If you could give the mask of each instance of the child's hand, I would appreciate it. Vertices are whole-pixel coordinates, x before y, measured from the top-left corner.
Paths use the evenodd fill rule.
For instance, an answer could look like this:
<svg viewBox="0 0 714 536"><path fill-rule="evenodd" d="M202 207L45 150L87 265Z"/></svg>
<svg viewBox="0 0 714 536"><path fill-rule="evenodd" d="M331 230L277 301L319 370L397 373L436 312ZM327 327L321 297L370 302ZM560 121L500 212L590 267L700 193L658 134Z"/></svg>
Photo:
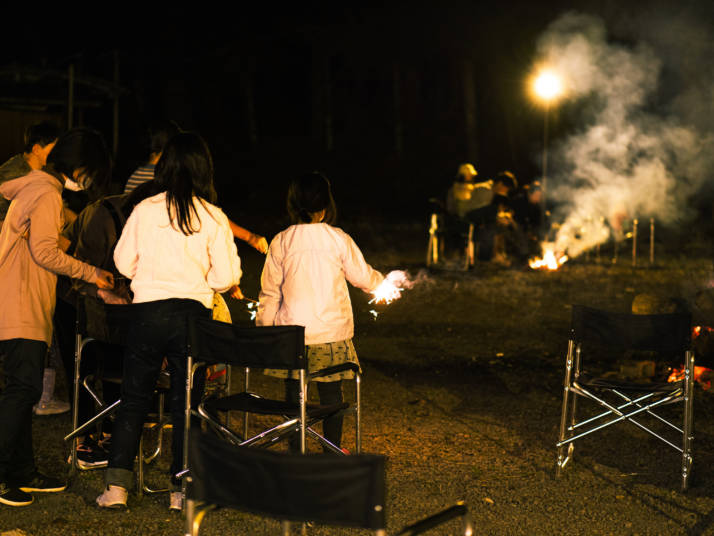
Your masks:
<svg viewBox="0 0 714 536"><path fill-rule="evenodd" d="M229 296L235 299L244 299L244 296L239 286L235 285L229 289L228 292Z"/></svg>
<svg viewBox="0 0 714 536"><path fill-rule="evenodd" d="M265 237L253 233L248 242L253 248L262 253L266 255L268 248L268 243Z"/></svg>

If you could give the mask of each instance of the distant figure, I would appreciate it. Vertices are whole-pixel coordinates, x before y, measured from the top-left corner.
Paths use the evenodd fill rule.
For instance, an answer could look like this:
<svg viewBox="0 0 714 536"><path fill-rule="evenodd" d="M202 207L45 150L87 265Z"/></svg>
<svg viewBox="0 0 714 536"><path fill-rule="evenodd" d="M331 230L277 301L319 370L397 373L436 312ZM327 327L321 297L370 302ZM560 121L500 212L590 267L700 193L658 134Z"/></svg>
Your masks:
<svg viewBox="0 0 714 536"><path fill-rule="evenodd" d="M517 180L511 171L501 171L493 181L491 202L487 205L471 211L466 215L466 219L475 225L477 232L477 238L479 245L479 258L483 260L490 260L497 264L505 266L511 265L507 250L507 244L513 242L513 235L517 228L511 203L510 195L517 187Z"/></svg>
<svg viewBox="0 0 714 536"><path fill-rule="evenodd" d="M155 167L161 157L165 145L172 137L181 131L180 127L173 121L160 121L151 125L148 132L150 154L148 162L136 169L129 179L125 187L124 194L130 193L138 186L154 179ZM262 236L251 232L229 219L229 223L233 236L245 242L258 251L265 254L268 248L267 240Z"/></svg>
<svg viewBox="0 0 714 536"><path fill-rule="evenodd" d="M124 190L125 194L129 193L134 190L137 186L154 179L155 166L161 156L164 147L171 137L180 132L179 126L173 121L156 121L150 125L147 132L149 156L147 162L136 169L132 174L128 180Z"/></svg>
<svg viewBox="0 0 714 536"><path fill-rule="evenodd" d="M541 185L539 181L534 181L529 184L524 186L513 198L511 202L515 220L518 225L518 231L521 243L523 255L530 256L536 255L540 253L540 243L543 239L543 229L542 225L543 217L542 203L543 199Z"/></svg>
<svg viewBox="0 0 714 536"><path fill-rule="evenodd" d="M493 196L492 187L492 181L488 180L486 181L476 182L477 173L472 164L466 163L460 166L454 181L447 194L446 209L448 213L460 219L464 218L468 212L488 205L491 201Z"/></svg>

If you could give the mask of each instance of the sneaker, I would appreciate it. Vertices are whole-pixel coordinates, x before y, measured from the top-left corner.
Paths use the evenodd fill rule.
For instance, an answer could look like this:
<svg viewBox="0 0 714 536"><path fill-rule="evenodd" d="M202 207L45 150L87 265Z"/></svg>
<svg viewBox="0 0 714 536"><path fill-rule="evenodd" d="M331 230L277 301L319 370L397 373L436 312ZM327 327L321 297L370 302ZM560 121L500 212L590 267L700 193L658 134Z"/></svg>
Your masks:
<svg viewBox="0 0 714 536"><path fill-rule="evenodd" d="M107 467L108 463L108 452L100 446L92 442L87 442L85 441L78 446L77 451L77 465L80 469L85 470Z"/></svg>
<svg viewBox="0 0 714 536"><path fill-rule="evenodd" d="M33 408L33 412L37 415L41 416L48 415L52 415L65 413L70 410L70 403L54 399L53 399L46 402L38 402Z"/></svg>
<svg viewBox="0 0 714 536"><path fill-rule="evenodd" d="M97 497L96 501L99 507L116 509L125 508L126 506L128 494L128 490L116 485L108 485L107 487L101 495Z"/></svg>
<svg viewBox="0 0 714 536"><path fill-rule="evenodd" d="M52 492L60 492L66 490L67 484L56 478L47 476L35 471L35 473L20 483L19 489L24 492L43 492L47 493Z"/></svg>
<svg viewBox="0 0 714 536"><path fill-rule="evenodd" d="M181 511L183 506L183 501L184 497L182 491L172 491L170 494L170 502L169 509L172 511Z"/></svg>
<svg viewBox="0 0 714 536"><path fill-rule="evenodd" d="M0 483L0 503L11 506L17 507L30 505L34 500L33 496L17 488L9 487L4 483Z"/></svg>

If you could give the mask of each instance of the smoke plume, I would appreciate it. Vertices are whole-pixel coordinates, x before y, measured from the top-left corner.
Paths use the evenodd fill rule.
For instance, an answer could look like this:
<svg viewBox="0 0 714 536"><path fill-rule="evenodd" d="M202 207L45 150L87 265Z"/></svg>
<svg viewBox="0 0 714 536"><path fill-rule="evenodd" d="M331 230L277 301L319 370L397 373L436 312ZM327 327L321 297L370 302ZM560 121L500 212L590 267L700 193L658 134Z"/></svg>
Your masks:
<svg viewBox="0 0 714 536"><path fill-rule="evenodd" d="M714 91L707 69L693 70L708 83L679 84L671 79L683 74L669 68L670 59L659 54L656 46L646 42L629 45L610 43L603 21L593 16L569 13L556 20L539 40L539 58L563 77L569 109L578 110L578 131L552 145L548 181L548 197L559 204L554 219L563 223L556 234L556 249L573 257L609 238L622 239L622 222L637 218L643 221L653 217L660 226L681 223L693 212L687 205L692 196L699 191L714 170L714 141L711 115L693 110L711 110Z"/></svg>

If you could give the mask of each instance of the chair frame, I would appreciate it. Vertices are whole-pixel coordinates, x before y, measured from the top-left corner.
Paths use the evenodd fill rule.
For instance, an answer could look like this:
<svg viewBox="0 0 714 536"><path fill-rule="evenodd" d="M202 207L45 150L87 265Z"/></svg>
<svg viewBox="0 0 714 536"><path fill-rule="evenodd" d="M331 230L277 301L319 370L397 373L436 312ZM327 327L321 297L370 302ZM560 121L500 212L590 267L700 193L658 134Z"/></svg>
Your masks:
<svg viewBox="0 0 714 536"><path fill-rule="evenodd" d="M88 375L83 380L80 376L80 370L83 351L92 342L105 342L86 333L82 322L83 302L80 296L75 327L75 349L72 420L72 431L64 437L65 442L71 440L70 449L70 476L75 475L77 471L90 470L95 468L85 469L80 468L78 464L77 451L80 436L104 420L113 416L121 404L121 398L107 406L89 384L89 380L94 375ZM169 488L153 489L146 484L144 465L150 463L160 455L163 449L163 432L171 426L169 417L164 412L164 402L165 396L163 392L159 392L156 421L144 423L145 430L158 427L158 433L156 447L149 456L144 456L144 434L141 435L139 449L137 477L137 492L141 496L144 492L150 494L168 492ZM84 423L80 424L78 414L79 393L80 387L84 387L96 404L99 411ZM120 307L132 307L129 305L105 305L105 309Z"/></svg>
<svg viewBox="0 0 714 536"><path fill-rule="evenodd" d="M187 354L187 368L184 440L186 446L190 440L190 423L192 415L198 417L232 443L243 446L269 446L287 438L294 430L299 433L300 453L306 453L306 439L308 435L336 454L345 455L344 451L316 432L312 426L325 418L326 414L315 414L314 410L321 407L308 404L308 385L310 380L345 370L353 370L355 374L355 402L354 406L343 403L340 411L354 413L356 420L356 454L361 450L361 378L358 365L351 363L346 363L311 373L307 371L308 365L304 350L304 326L279 326L241 327L209 319L192 319L189 325L189 341ZM273 330L295 338L295 351L293 357L296 364L290 370L298 371L300 387L296 418L283 415L286 420L271 428L264 430L252 437L248 437L248 411L243 418L243 438L221 423L205 410L205 403L201 403L196 410L192 410L189 403L196 373L201 366L223 363L232 368L241 368L246 371L244 394L263 400L257 395L250 392L250 368L267 368L252 360L246 361L237 354L237 348L231 347L231 355L215 355L215 350L210 349L200 342L201 330L213 326L223 331L228 338L237 333L250 331L256 333L268 334ZM188 448L184 447L183 475L188 467ZM281 368L273 362L268 368ZM242 411L239 407L235 411Z"/></svg>
<svg viewBox="0 0 714 536"><path fill-rule="evenodd" d="M658 439L681 454L681 487L684 492L688 488L692 465L694 370L694 355L690 348L684 350L684 379L674 383L667 389L658 388L656 384L649 384L654 389L649 392L646 388L648 384L642 384L641 395L634 395L625 388L619 389L615 383L603 388L603 392L608 392L615 396L619 402L611 403L600 394L580 381L582 376L581 361L582 342L577 331L573 326L569 338L563 389L563 397L557 446L556 477L560 476L566 465L573 459L574 449L574 442L589 435L621 422L628 422ZM681 447L635 418L639 416L648 416L665 425L681 437ZM683 402L683 420L681 428L653 411L658 407ZM578 421L576 412L578 397L588 399L605 409L600 413L583 421ZM573 312L574 319L578 308L582 310L590 309L574 305ZM671 315L648 315L662 317Z"/></svg>
<svg viewBox="0 0 714 536"><path fill-rule="evenodd" d="M198 536L201 524L207 512L216 507L208 501L222 493L219 489L224 484L226 475L219 475L208 467L216 462L216 458L223 460L234 460L239 464L236 468L228 461L225 466L232 479L246 477L248 481L259 482L250 489L251 499L233 491L220 497L222 506L252 511L260 516L276 518L282 520L282 535L290 535L291 522L315 521L329 525L339 525L370 529L376 536L386 536L385 487L385 456L363 454L346 457L337 457L327 454L304 455L263 450L237 446L205 433L194 431L190 451L191 466L186 479L188 486L187 490L185 536ZM468 509L462 500L446 509L401 529L395 536L416 536L453 519L462 518L462 535L472 536L473 528ZM359 506L359 513L355 512L355 502L346 514L346 506L337 514L325 516L321 513L332 510L325 504L305 504L305 497L337 497L344 492L345 479L359 484L349 494ZM322 480L318 482L312 475L320 475ZM207 477L207 483L197 487ZM202 490L214 490L206 495ZM266 477L265 487L260 487ZM310 473L310 477L299 476Z"/></svg>

